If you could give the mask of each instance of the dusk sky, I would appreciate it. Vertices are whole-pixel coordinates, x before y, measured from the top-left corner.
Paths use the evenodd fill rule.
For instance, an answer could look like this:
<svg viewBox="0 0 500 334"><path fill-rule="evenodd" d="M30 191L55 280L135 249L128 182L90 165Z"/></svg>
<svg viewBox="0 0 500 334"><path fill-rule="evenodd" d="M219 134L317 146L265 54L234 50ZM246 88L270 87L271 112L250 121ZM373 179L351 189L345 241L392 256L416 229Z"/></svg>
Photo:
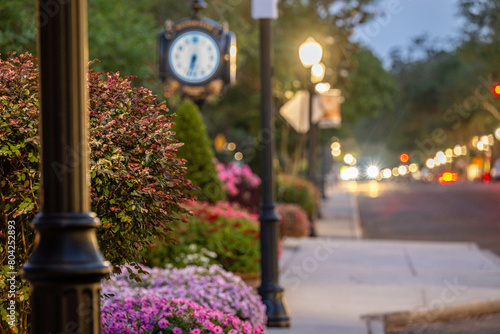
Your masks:
<svg viewBox="0 0 500 334"><path fill-rule="evenodd" d="M460 29L461 21L457 16L459 0L379 0L376 10L385 13L368 24L356 30L355 39L360 41L367 46L380 58L384 60L385 65L388 65L387 61L390 50L395 47L405 47L409 45L412 38L427 32L432 40L444 40L448 37L454 37Z"/></svg>

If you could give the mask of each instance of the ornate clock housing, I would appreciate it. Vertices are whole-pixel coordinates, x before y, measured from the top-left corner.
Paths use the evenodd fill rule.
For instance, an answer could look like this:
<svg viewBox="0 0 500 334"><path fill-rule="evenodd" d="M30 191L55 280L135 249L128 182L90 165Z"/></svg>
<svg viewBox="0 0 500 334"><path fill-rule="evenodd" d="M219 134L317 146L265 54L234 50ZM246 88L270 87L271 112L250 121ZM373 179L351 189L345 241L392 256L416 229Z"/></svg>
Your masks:
<svg viewBox="0 0 500 334"><path fill-rule="evenodd" d="M173 74L183 81L189 83L201 83L210 80L217 70L221 61L219 47L215 40L205 32L197 31L188 31L176 37L173 41L169 49L168 60Z"/></svg>
<svg viewBox="0 0 500 334"><path fill-rule="evenodd" d="M166 30L160 33L158 46L159 58L160 79L164 82L166 95L176 93L189 96L197 100L204 99L211 95L219 95L226 86L234 83L236 68L236 39L233 32L229 31L226 24L222 25L208 18L195 17L182 19L176 22L166 21Z"/></svg>

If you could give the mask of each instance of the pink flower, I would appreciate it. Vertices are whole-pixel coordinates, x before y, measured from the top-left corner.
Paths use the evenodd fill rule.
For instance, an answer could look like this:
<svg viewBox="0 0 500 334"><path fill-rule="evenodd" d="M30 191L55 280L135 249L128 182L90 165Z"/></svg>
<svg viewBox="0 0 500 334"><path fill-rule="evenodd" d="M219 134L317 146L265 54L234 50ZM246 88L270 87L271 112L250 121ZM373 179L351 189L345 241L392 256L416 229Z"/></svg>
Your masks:
<svg viewBox="0 0 500 334"><path fill-rule="evenodd" d="M189 334L201 334L201 330L197 328L193 329L190 329Z"/></svg>
<svg viewBox="0 0 500 334"><path fill-rule="evenodd" d="M164 319L161 319L158 323L159 327L163 329L164 328L166 328L170 324L168 320Z"/></svg>
<svg viewBox="0 0 500 334"><path fill-rule="evenodd" d="M223 332L223 331L222 327L218 326L216 326L212 329L212 333L215 334L222 334Z"/></svg>
<svg viewBox="0 0 500 334"><path fill-rule="evenodd" d="M216 327L215 326L211 321L207 321L205 324L205 326L208 330L212 330Z"/></svg>
<svg viewBox="0 0 500 334"><path fill-rule="evenodd" d="M176 334L182 334L182 330L180 328L176 327L173 328L173 333Z"/></svg>

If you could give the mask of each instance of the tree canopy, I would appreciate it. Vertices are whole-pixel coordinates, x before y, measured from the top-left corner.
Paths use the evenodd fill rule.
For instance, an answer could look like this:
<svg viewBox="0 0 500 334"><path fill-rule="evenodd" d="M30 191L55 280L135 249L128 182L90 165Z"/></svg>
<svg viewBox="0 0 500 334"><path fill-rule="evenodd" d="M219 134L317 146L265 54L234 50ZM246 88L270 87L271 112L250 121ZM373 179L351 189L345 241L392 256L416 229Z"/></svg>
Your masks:
<svg viewBox="0 0 500 334"><path fill-rule="evenodd" d="M385 109L375 117L362 119L355 127L356 138L361 145L376 142L395 153L404 151L413 152L417 162L422 163L438 151L457 145L468 145L473 137L495 132L500 120L500 102L491 91L500 78L500 67L498 61L500 54L500 40L496 34L500 21L497 2L492 0L473 1L461 0L459 7L460 13L466 21L460 38L451 49L443 49L423 35L415 37L412 44L407 50L395 49L392 54L392 73L399 89L399 97L395 102L394 108ZM365 150L364 154L374 153Z"/></svg>

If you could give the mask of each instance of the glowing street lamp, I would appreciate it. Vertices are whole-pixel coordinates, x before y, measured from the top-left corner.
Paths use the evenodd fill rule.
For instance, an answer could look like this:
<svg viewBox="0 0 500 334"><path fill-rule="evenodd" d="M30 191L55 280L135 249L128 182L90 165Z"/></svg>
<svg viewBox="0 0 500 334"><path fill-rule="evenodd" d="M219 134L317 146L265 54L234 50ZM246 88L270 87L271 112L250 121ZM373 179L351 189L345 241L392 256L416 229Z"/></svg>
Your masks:
<svg viewBox="0 0 500 334"><path fill-rule="evenodd" d="M315 64L318 64L321 60L323 52L322 46L312 37L308 37L306 41L301 44L299 48L299 57L304 67L311 67Z"/></svg>
<svg viewBox="0 0 500 334"><path fill-rule="evenodd" d="M326 72L325 65L322 63L317 63L311 66L311 82L316 83L318 83L322 81L325 75L325 70Z"/></svg>
<svg viewBox="0 0 500 334"><path fill-rule="evenodd" d="M321 82L322 83L317 83L315 86L315 91L320 94L322 94L327 93L330 89L331 87L329 83L325 83Z"/></svg>

